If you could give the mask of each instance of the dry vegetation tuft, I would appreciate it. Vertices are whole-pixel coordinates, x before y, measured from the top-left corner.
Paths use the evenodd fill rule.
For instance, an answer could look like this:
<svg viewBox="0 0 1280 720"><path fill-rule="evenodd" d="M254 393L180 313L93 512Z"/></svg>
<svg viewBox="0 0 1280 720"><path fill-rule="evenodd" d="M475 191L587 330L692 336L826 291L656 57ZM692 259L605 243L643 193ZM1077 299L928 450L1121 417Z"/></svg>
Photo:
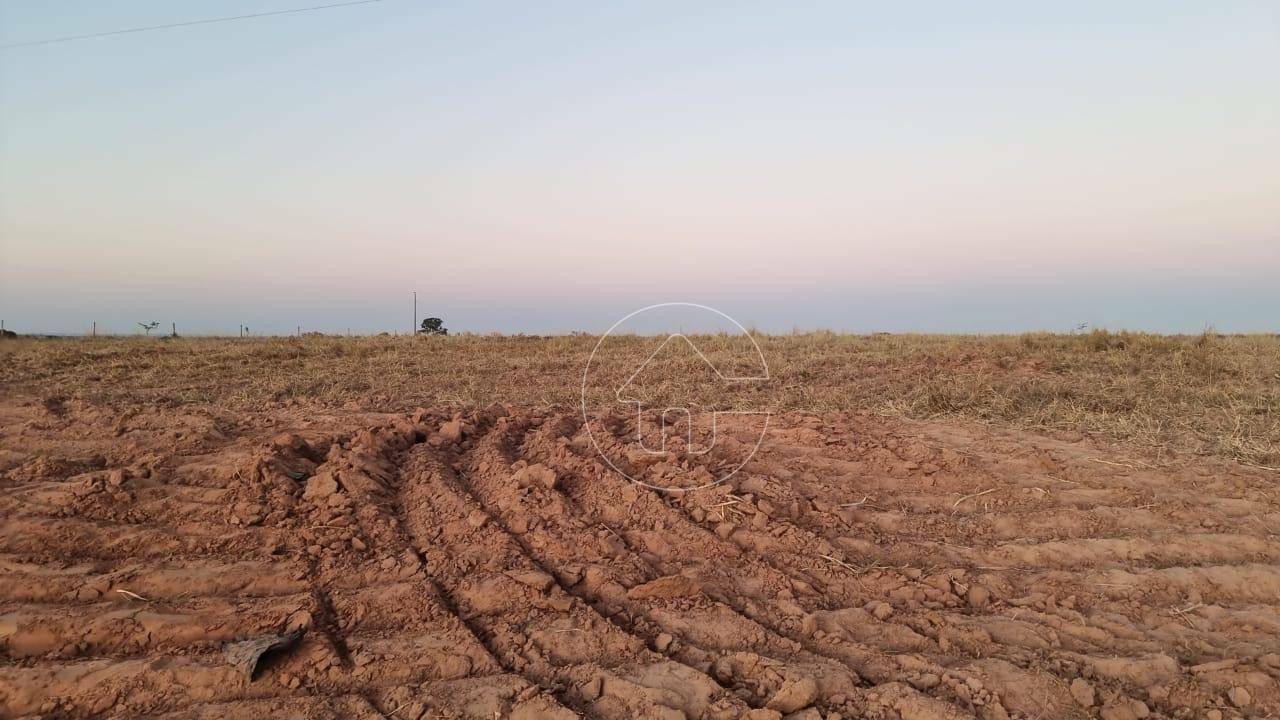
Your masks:
<svg viewBox="0 0 1280 720"><path fill-rule="evenodd" d="M1010 336L846 335L822 332L758 338L771 370L769 383L729 387L721 397L702 398L702 404L730 408L745 404L792 410L867 409L915 418L966 418L1032 429L1072 431L1232 458L1260 466L1280 467L1280 337L1272 335L1226 336L1173 336L1097 331L1078 335L1031 334ZM571 406L579 403L583 368L598 338L584 335L547 337L461 335L448 337L321 337L254 339L181 339L15 340L1 345L0 386L6 392L114 403L213 404L246 411L288 401L393 409L442 404L481 405L496 401L530 405ZM658 339L630 337L605 345L602 366L622 368L627 359L654 346ZM705 335L694 340L717 364L742 357L734 338ZM689 390L677 372L648 390L658 397L680 397Z"/></svg>

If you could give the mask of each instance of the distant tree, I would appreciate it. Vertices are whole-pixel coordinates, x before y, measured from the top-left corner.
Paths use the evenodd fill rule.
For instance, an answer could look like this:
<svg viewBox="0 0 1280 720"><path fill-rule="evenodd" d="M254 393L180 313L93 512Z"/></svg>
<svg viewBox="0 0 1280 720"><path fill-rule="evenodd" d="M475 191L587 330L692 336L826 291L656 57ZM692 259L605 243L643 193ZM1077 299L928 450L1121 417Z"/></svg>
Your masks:
<svg viewBox="0 0 1280 720"><path fill-rule="evenodd" d="M448 330L443 325L442 319L433 317L423 319L418 333L428 335L448 335Z"/></svg>
<svg viewBox="0 0 1280 720"><path fill-rule="evenodd" d="M154 321L149 323L145 323L141 322L137 323L141 328L143 328L146 335L149 335L150 331L158 327L159 323Z"/></svg>

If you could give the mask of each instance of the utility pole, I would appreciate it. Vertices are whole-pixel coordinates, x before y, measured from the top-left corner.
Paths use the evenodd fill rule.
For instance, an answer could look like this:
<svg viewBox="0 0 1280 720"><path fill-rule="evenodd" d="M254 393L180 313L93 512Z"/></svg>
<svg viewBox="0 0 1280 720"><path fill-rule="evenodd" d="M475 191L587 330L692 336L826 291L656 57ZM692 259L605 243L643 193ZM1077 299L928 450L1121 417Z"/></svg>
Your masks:
<svg viewBox="0 0 1280 720"><path fill-rule="evenodd" d="M411 328L411 334L416 334L418 329L417 297L416 291L413 291L413 324Z"/></svg>
<svg viewBox="0 0 1280 720"><path fill-rule="evenodd" d="M96 325L97 325L96 321L93 321L92 337L96 338Z"/></svg>

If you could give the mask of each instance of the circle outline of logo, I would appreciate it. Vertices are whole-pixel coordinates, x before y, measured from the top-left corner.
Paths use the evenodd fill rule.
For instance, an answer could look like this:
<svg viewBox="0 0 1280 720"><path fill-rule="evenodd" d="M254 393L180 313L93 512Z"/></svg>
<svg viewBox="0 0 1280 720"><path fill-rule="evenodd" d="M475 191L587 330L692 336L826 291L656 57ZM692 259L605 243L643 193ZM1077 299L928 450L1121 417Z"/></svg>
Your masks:
<svg viewBox="0 0 1280 720"><path fill-rule="evenodd" d="M770 380L769 367L762 351L755 339L745 327L735 319L720 310L702 304L687 302L667 302L650 305L633 311L616 322L603 333L593 348L584 368L581 390L581 403L584 422L588 436L599 457L615 472L632 482L657 491L669 493L685 493L705 489L725 482L743 468L757 453L767 433L772 411L754 412L750 414L763 414L765 419L760 435L750 453L731 471L724 476L691 488L670 488L654 485L638 479L619 468L600 447L591 428L591 419L588 413L587 400L587 386L591 366L600 347L613 331L632 317L651 310L666 307L690 307L710 312L720 316L732 323L750 340L758 355L764 372L763 376L737 379L764 381ZM694 346L695 351L702 355L701 351Z"/></svg>

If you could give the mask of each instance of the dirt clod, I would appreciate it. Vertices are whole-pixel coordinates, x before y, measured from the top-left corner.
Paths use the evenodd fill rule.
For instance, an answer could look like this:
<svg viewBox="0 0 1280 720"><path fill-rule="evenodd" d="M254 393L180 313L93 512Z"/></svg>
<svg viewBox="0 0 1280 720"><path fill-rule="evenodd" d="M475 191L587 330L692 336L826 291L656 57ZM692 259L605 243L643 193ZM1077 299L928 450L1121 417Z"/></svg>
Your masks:
<svg viewBox="0 0 1280 720"><path fill-rule="evenodd" d="M463 438L463 426L461 420L454 420L448 422L442 423L438 431L440 436L446 441L450 443L457 443Z"/></svg>
<svg viewBox="0 0 1280 720"><path fill-rule="evenodd" d="M1228 692L1228 698L1232 705L1241 708L1247 707L1250 703L1253 697L1245 687L1236 686L1231 688Z"/></svg>
<svg viewBox="0 0 1280 720"><path fill-rule="evenodd" d="M780 689L771 697L766 705L767 708L783 713L791 713L804 708L813 703L817 696L818 689L814 680L809 677L784 682Z"/></svg>
<svg viewBox="0 0 1280 720"><path fill-rule="evenodd" d="M339 485L337 480L331 473L322 473L309 478L306 482L306 487L303 494L303 498L309 500L325 500L339 491Z"/></svg>
<svg viewBox="0 0 1280 720"><path fill-rule="evenodd" d="M1070 693L1074 700L1081 706L1086 708L1093 707L1095 700L1095 692L1093 686L1085 680L1077 678L1072 680L1069 687Z"/></svg>
<svg viewBox="0 0 1280 720"><path fill-rule="evenodd" d="M525 467L516 472L513 478L519 486L524 487L536 486L551 489L556 487L558 479L554 471L542 464L534 464Z"/></svg>
<svg viewBox="0 0 1280 720"><path fill-rule="evenodd" d="M981 585L972 585L968 590L965 596L967 604L971 607L980 609L986 607L990 599L991 594L988 589Z"/></svg>

